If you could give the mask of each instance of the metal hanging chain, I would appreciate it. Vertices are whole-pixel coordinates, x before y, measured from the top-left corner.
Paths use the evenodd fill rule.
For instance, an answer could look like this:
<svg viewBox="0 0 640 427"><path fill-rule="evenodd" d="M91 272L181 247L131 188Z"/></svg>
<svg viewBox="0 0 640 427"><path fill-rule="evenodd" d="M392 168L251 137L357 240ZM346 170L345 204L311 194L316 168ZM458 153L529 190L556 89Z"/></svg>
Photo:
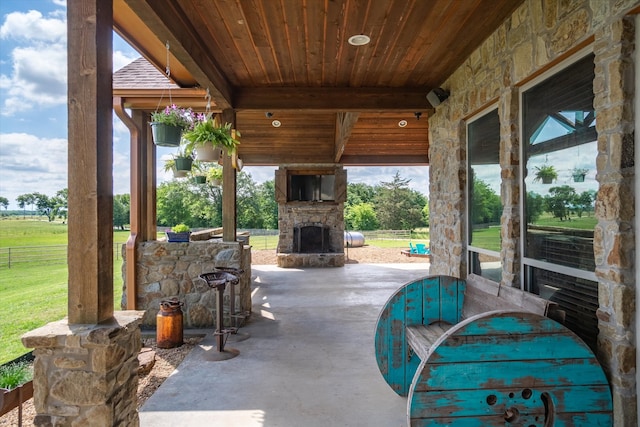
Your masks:
<svg viewBox="0 0 640 427"><path fill-rule="evenodd" d="M169 80L170 85L172 84L171 83L170 78L171 74L170 67L170 45L168 40L167 39L166 46L166 64L165 73ZM158 112L160 105L162 101L164 95L165 89L164 87L163 89L156 108L156 112ZM169 86L168 92L169 96L170 105L173 105L171 91L171 86Z"/></svg>
<svg viewBox="0 0 640 427"><path fill-rule="evenodd" d="M208 116L210 112L211 106L211 96L209 87L207 87L206 92L205 98L207 102L206 104L205 113Z"/></svg>

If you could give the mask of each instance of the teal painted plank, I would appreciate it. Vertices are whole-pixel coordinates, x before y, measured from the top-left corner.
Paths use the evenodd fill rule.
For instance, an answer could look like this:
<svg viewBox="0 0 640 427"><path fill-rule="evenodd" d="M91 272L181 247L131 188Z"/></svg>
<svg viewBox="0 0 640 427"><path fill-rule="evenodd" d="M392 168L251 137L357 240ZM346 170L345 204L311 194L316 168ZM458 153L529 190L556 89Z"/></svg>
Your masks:
<svg viewBox="0 0 640 427"><path fill-rule="evenodd" d="M510 424L506 423L503 417L485 417L480 419L476 418L442 418L437 420L431 419L419 419L411 420L409 425L412 427L503 427L511 425L516 426L522 426L545 427L544 420L519 420L514 424ZM554 419L553 427L604 427L613 425L612 416L609 414L601 414L593 413L582 416L578 414L571 418L563 419Z"/></svg>
<svg viewBox="0 0 640 427"><path fill-rule="evenodd" d="M602 369L595 359L567 359L557 360L479 362L465 363L426 364L424 370L414 379L417 383L415 388L419 391L431 390L464 389L512 387L553 386L588 385L598 385L607 384Z"/></svg>
<svg viewBox="0 0 640 427"><path fill-rule="evenodd" d="M441 307L440 319L451 324L455 324L459 322L461 315L461 303L459 300L459 287L464 286L462 281L451 277L441 277L440 295Z"/></svg>
<svg viewBox="0 0 640 427"><path fill-rule="evenodd" d="M521 388L466 390L431 391L414 393L410 398L409 407L412 418L438 418L444 415L451 417L461 417L488 416L494 414L503 414L507 408L516 407L522 415L544 414L545 410L542 393L547 392L553 401L555 413L584 413L612 411L610 392L608 385L593 387L587 386L536 388L526 389Z"/></svg>
<svg viewBox="0 0 640 427"><path fill-rule="evenodd" d="M429 324L441 320L440 315L441 315L440 306L440 294L441 280L440 276L423 279L423 299L422 304L423 316L417 324Z"/></svg>
<svg viewBox="0 0 640 427"><path fill-rule="evenodd" d="M494 334L501 331L505 334L522 333L557 333L567 331L567 328L559 323L547 318L532 313L518 312L509 312L507 313L484 313L465 320L461 325L458 335L479 335Z"/></svg>
<svg viewBox="0 0 640 427"><path fill-rule="evenodd" d="M405 288L405 316L404 325L402 333L403 349L405 367L402 391L402 395L407 395L412 380L417 370L421 360L415 355L409 358L409 347L406 338L406 325L421 324L423 317L423 302L424 298L423 293L425 280L430 280L430 278L409 283Z"/></svg>
<svg viewBox="0 0 640 427"><path fill-rule="evenodd" d="M450 363L484 361L507 360L537 360L541 358L558 359L573 359L590 358L594 356L589 348L575 335L562 335L558 334L544 335L529 334L525 335L499 335L459 336L454 333L443 342L429 358L429 363L445 362Z"/></svg>

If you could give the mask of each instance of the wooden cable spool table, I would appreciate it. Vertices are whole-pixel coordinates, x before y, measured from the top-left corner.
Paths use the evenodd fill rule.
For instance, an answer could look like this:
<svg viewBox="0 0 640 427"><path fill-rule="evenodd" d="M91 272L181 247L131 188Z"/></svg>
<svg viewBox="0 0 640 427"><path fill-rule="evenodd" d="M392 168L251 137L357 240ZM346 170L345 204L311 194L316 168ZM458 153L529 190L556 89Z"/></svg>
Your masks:
<svg viewBox="0 0 640 427"><path fill-rule="evenodd" d="M611 391L604 372L589 347L576 335L560 323L546 316L555 308L553 303L518 289L505 287L478 276L470 275L467 281L447 276L432 276L419 279L402 286L388 300L378 318L375 337L376 360L383 377L397 394L408 397L407 418L409 426L612 426Z"/></svg>

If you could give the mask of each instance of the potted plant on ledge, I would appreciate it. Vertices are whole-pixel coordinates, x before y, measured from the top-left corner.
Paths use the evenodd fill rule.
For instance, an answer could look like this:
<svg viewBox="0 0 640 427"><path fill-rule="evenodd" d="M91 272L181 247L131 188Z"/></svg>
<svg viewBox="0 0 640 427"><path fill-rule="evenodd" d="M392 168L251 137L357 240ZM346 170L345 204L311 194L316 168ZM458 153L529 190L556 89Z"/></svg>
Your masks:
<svg viewBox="0 0 640 427"><path fill-rule="evenodd" d="M553 165L548 165L544 165L535 167L536 171L535 176L533 182L541 182L544 184L549 184L556 180L557 180L558 175Z"/></svg>
<svg viewBox="0 0 640 427"><path fill-rule="evenodd" d="M209 162L217 162L220 156L222 148L226 148L229 155L235 153L239 141L235 138L239 136L238 131L232 133L231 124L218 125L217 119L208 114L196 120L193 127L184 133L183 137L187 141L186 145L186 149L192 152L196 152L198 160Z"/></svg>
<svg viewBox="0 0 640 427"><path fill-rule="evenodd" d="M573 182L584 182L588 169L584 168L575 168L572 171Z"/></svg>
<svg viewBox="0 0 640 427"><path fill-rule="evenodd" d="M191 234L190 227L183 223L171 227L171 231L166 231L167 238L168 242L189 242L190 234Z"/></svg>
<svg viewBox="0 0 640 427"><path fill-rule="evenodd" d="M154 143L159 146L165 146L172 147L179 146L183 131L193 125L194 117L193 111L189 108L182 108L172 104L171 106L167 106L164 110L155 112L151 114L151 125Z"/></svg>

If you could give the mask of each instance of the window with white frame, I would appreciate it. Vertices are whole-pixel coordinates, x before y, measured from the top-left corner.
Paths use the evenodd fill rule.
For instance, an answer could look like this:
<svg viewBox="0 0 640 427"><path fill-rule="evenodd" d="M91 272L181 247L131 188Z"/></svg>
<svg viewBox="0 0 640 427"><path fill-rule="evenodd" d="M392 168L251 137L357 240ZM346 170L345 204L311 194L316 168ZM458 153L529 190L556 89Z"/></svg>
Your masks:
<svg viewBox="0 0 640 427"><path fill-rule="evenodd" d="M594 348L598 331L595 313L598 303L593 246L594 229L597 221L594 215L594 204L598 186L596 176L597 139L595 110L593 104L594 56L590 53L549 77L522 89L522 131L523 181L521 186L523 247L523 269L525 287L530 291L557 303L566 314L565 324Z"/></svg>
<svg viewBox="0 0 640 427"><path fill-rule="evenodd" d="M500 139L500 127L498 110L494 108L486 113L471 119L467 125L468 161L468 185L467 189L468 207L468 259L469 273L474 273L498 282L501 282L502 268L500 259L501 241L501 232L500 223L502 212L502 204L500 196L501 172L499 159Z"/></svg>

